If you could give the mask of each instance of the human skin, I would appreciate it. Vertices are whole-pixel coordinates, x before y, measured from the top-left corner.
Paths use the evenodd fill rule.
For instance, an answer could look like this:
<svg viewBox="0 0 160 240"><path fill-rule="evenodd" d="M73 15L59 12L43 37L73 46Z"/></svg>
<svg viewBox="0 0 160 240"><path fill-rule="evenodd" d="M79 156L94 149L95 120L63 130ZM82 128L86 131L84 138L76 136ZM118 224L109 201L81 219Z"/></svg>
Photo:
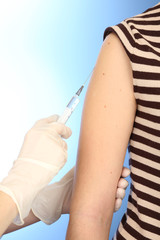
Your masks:
<svg viewBox="0 0 160 240"><path fill-rule="evenodd" d="M117 186L122 170L123 162L129 138L132 129L136 108L136 104L133 93L132 76L132 72L129 60L118 38L112 33L104 43L101 50L87 94L83 113L81 133L78 155L78 161L76 179L76 184L71 207L71 214L68 231L69 235L72 231L72 226L80 216L79 226L89 222L92 226L97 223L93 221L95 216L99 216L101 220L101 214L106 209L108 213L107 217L102 214L103 226L105 219L109 217L109 222L107 219L107 227L110 224L112 217ZM84 202L90 200L89 196L82 195L75 205L75 200L79 194L76 190L84 192L79 182L81 182L81 176L84 176L86 189L91 186L90 192L94 195L94 185L99 197L89 204L91 206L85 206ZM39 221L31 211L29 215L25 220L25 224L19 227L13 224L11 224L5 233L10 232ZM109 207L104 206L104 210L97 207L97 203L103 206L105 201L100 201L106 198L106 193L110 196L108 201ZM101 178L101 185L105 184L103 188L96 183L98 176ZM88 176L94 173L93 183L88 181ZM102 144L100 153L97 145L99 141ZM99 110L96 112L97 116L94 116L95 108ZM81 159L86 159L86 152L87 154L87 163ZM11 222L15 218L15 214L9 221ZM95 152L95 156L92 155L93 148ZM115 144L115 139L118 139L117 144ZM84 148L89 144L89 149ZM111 189L111 192L106 191L106 189ZM98 163L96 158L101 159ZM97 172L94 168L96 163ZM114 153L111 152L114 146ZM81 208L77 208L80 203ZM64 209L62 213L67 213ZM113 122L114 118L118 121ZM91 142L90 140L90 136L92 136ZM112 154L112 158L108 156ZM113 181L111 184L111 177ZM4 209L2 206L2 212ZM106 233L106 227L104 232Z"/></svg>
<svg viewBox="0 0 160 240"><path fill-rule="evenodd" d="M18 210L15 203L14 202L11 197L3 192L0 191L0 214L1 212L0 217L0 235L1 237L3 233L7 227L13 220L17 215L18 214Z"/></svg>
<svg viewBox="0 0 160 240"><path fill-rule="evenodd" d="M119 181L116 195L117 199L116 197L115 207L117 211L118 210L120 206L117 206L117 201L118 201L120 205L120 203L125 195L125 189L128 185L128 183L124 178L128 176L130 173L129 169L124 167L123 166L122 176ZM5 234L8 233L15 231L40 221L40 219L33 214L32 209L29 214L24 220L24 224L20 226L14 225L16 224L11 223L5 232ZM62 211L61 215L62 214L68 214L70 211L70 200L71 196L69 195L71 194L70 192L68 196L67 194L63 200ZM56 191L52 191L54 192L50 194L56 194ZM68 177L67 173L63 178L63 182L66 175ZM62 190L63 192L63 187ZM5 209L4 207L3 209Z"/></svg>
<svg viewBox="0 0 160 240"><path fill-rule="evenodd" d="M83 110L77 160L77 164L75 180L70 210L70 217L66 240L86 240L90 239L95 240L104 240L108 239L111 225L114 208L114 199L118 181L120 177L128 143L133 127L134 120L137 107L133 89L133 81L132 70L129 58L126 53L118 37L112 32L106 39L103 44L88 88Z"/></svg>
<svg viewBox="0 0 160 240"><path fill-rule="evenodd" d="M16 224L11 223L4 233L5 234L10 233L12 232L20 229L33 224L41 220L35 216L31 210L29 214L24 220L24 224L20 226L14 225Z"/></svg>
<svg viewBox="0 0 160 240"><path fill-rule="evenodd" d="M16 161L15 159L13 166L6 177L2 181L0 184L0 237L12 222L21 223L23 224L23 218L28 215L32 203L36 195L45 187L64 165L67 158L67 146L65 141L60 137L66 138L71 135L71 130L64 125L54 122L57 120L57 116L55 115L50 117L42 119L36 122L32 128L28 132L25 136L23 145ZM59 161L56 162L55 158ZM40 148L41 152L38 152ZM45 158L41 157L45 155Z"/></svg>
<svg viewBox="0 0 160 240"><path fill-rule="evenodd" d="M6 230L5 230L4 234L10 233L17 230L21 229L27 226L31 225L40 221L40 219L34 215L34 213L32 211L32 209L29 214L24 220L24 224L20 226L18 226L12 223L11 224L12 221L10 221L10 223L11 223ZM68 201L66 203L65 199L63 205L62 210L62 214L65 214L69 212L69 208ZM15 217L15 215L13 216ZM15 218L12 219L13 220Z"/></svg>

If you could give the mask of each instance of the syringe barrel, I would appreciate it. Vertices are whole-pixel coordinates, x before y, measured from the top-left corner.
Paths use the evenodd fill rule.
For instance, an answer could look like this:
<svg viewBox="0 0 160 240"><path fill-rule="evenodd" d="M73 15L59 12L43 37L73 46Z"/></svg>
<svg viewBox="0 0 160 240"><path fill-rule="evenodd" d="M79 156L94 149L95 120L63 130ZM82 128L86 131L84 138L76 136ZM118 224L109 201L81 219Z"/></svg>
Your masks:
<svg viewBox="0 0 160 240"><path fill-rule="evenodd" d="M66 123L69 118L76 107L80 101L78 97L78 95L74 95L68 104L66 108L63 113L58 120L58 122L65 123Z"/></svg>
<svg viewBox="0 0 160 240"><path fill-rule="evenodd" d="M68 104L67 107L73 111L76 107L80 101L77 95L74 95Z"/></svg>

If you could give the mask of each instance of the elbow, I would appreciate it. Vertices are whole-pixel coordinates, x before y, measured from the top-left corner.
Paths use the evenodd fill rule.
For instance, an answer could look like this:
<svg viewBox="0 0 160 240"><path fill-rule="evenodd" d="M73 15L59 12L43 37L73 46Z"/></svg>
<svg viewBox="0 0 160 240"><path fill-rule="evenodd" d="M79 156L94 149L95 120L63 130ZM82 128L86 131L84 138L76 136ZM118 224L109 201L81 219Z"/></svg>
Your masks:
<svg viewBox="0 0 160 240"><path fill-rule="evenodd" d="M77 236L82 235L84 240L85 239L88 239L88 237L86 238L84 236L88 235L94 237L94 239L109 239L109 235L112 219L112 217L109 219L100 212L96 212L98 211L93 209L95 208L90 209L86 209L82 211L71 211L69 222L69 231L73 232L73 230L78 233ZM85 233L86 231L86 235Z"/></svg>
<svg viewBox="0 0 160 240"><path fill-rule="evenodd" d="M88 224L89 223L95 226L98 226L109 230L112 221L113 213L114 210L113 210L112 206L103 206L102 202L98 203L91 203L91 201L89 200L87 205L87 201L84 203L78 204L78 200L74 202L74 198L73 200L70 209L70 219L74 219L75 222L77 222L85 224L85 223Z"/></svg>

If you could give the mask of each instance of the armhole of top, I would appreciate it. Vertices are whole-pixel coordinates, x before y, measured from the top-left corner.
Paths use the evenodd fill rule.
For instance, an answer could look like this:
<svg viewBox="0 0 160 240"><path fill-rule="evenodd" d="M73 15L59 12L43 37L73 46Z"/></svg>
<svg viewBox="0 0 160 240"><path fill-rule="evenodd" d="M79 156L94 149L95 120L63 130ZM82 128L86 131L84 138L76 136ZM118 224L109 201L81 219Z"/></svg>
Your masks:
<svg viewBox="0 0 160 240"><path fill-rule="evenodd" d="M115 33L121 42L131 62L131 66L132 65L132 61L134 52L135 44L135 40L133 36L133 34L129 26L126 21L123 21L123 22L117 25L110 27L106 28L106 29L103 36L103 40L111 33Z"/></svg>
<svg viewBox="0 0 160 240"><path fill-rule="evenodd" d="M111 33L115 33L116 35L119 39L127 54L129 58L132 70L132 76L133 74L133 64L134 54L136 42L132 31L129 25L126 21L123 21L123 22L117 25L110 27L106 28L106 29L103 36L103 40ZM137 102L136 96L134 90L134 86L136 83L134 81L134 76L132 80L133 90L136 101Z"/></svg>

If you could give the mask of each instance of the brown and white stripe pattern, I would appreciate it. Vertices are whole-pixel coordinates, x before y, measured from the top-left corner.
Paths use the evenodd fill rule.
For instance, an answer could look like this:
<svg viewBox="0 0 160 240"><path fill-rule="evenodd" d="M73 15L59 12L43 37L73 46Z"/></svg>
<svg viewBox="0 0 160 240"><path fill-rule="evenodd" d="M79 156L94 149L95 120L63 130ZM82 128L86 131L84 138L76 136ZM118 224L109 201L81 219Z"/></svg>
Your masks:
<svg viewBox="0 0 160 240"><path fill-rule="evenodd" d="M137 110L132 133L130 139L128 149L130 153L131 177L132 181L127 210L120 224L114 240L160 240L160 3L153 7L143 13L134 17L127 19L121 23L113 27L110 27L105 30L104 39L110 32L115 32L121 41L131 61L133 72L133 83L134 93L137 104Z"/></svg>

